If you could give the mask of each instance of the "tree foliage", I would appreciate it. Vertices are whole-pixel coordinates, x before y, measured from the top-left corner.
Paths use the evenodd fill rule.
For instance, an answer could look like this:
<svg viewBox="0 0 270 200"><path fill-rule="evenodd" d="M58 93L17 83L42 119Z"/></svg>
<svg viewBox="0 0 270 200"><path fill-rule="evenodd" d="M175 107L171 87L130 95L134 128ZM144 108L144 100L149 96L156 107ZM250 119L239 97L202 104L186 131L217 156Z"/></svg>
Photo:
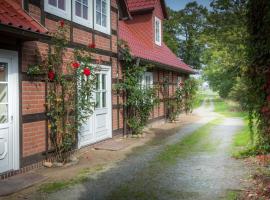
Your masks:
<svg viewBox="0 0 270 200"><path fill-rule="evenodd" d="M185 61L184 62L192 66L196 69L200 69L202 67L201 58L202 53L204 49L204 44L200 40L201 33L204 31L206 18L208 13L206 8L198 4L194 1L195 2L188 3L184 9L179 11L174 11L169 9L169 13L170 17L169 20L165 21L164 26L164 40L170 49Z"/></svg>
<svg viewBox="0 0 270 200"><path fill-rule="evenodd" d="M231 90L236 89L234 87L242 76L242 71L244 71L246 67L246 42L247 36L246 23L247 25L246 14L247 10L246 7L247 1L219 0L214 0L211 4L212 10L209 14L207 22L207 28L203 34L203 39L208 48L204 51L203 61L206 66L204 70L204 76L213 90L218 91L221 97L226 98L230 96Z"/></svg>
<svg viewBox="0 0 270 200"><path fill-rule="evenodd" d="M250 0L248 4L248 31L249 35L248 42L248 61L249 61L247 70L245 72L247 82L248 92L248 106L251 120L254 116L257 119L256 122L258 134L258 144L262 153L270 151L270 83L270 51L269 53L270 45L270 0Z"/></svg>

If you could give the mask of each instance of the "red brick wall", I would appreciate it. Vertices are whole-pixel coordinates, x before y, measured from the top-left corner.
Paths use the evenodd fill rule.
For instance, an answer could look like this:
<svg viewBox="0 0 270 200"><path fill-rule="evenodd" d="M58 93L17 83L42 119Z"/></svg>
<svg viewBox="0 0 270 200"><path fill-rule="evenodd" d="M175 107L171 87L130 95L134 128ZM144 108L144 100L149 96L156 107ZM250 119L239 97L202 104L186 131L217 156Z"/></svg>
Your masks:
<svg viewBox="0 0 270 200"><path fill-rule="evenodd" d="M23 81L22 84L22 113L23 115L28 114L40 113L45 112L45 83L43 82L37 82Z"/></svg>
<svg viewBox="0 0 270 200"><path fill-rule="evenodd" d="M29 156L35 154L39 152L44 152L45 150L46 140L45 125L46 125L45 121L41 121L39 122L27 123L23 124L23 153L22 151L23 157Z"/></svg>
<svg viewBox="0 0 270 200"><path fill-rule="evenodd" d="M117 53L117 36L113 34L106 36L95 31L70 25L72 22L65 20L65 25L67 29L67 36L69 41L74 44L78 44L87 46L91 43L95 43L97 48L105 51ZM45 82L39 81L34 81L24 80L21 82L22 88L21 94L22 112L23 117L27 115L38 114L45 114ZM24 158L32 155L39 154L45 151L46 137L46 121L38 121L36 122L28 122L22 124L22 154ZM47 56L49 45L44 42L24 42L22 46L22 60L21 71L25 74L29 65L38 64L42 62ZM117 59L108 55L104 55L96 53L92 53L93 59L97 59L101 58L102 61L108 63L113 62L112 71L112 76L116 77ZM41 9L37 6L33 5L29 2L29 14L34 18L41 23ZM59 24L58 20L45 17L45 26L51 33L56 31ZM67 65L74 60L73 48L68 48L63 57L64 64L63 65L63 71L65 72ZM111 28L117 32L117 22L118 14L111 10L111 22L112 20ZM115 117L115 110L113 113L113 126L114 128L118 127L117 117ZM117 8L116 0L112 0L111 5Z"/></svg>
<svg viewBox="0 0 270 200"><path fill-rule="evenodd" d="M76 28L73 28L73 40L75 43L79 43L82 44L87 45L93 42L92 39L92 33L88 32L87 31Z"/></svg>

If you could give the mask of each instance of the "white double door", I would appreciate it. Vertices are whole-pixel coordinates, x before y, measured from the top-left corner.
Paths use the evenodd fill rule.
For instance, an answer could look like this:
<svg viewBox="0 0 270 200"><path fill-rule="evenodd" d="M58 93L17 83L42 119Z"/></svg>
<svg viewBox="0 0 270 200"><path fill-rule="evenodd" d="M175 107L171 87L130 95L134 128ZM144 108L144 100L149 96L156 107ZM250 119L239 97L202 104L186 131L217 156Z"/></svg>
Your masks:
<svg viewBox="0 0 270 200"><path fill-rule="evenodd" d="M96 87L94 96L95 102L95 109L93 114L83 126L80 131L78 139L79 139L78 144L79 148L105 139L112 137L112 117L111 112L112 114L111 91L111 67L101 66L101 69L97 75Z"/></svg>
<svg viewBox="0 0 270 200"><path fill-rule="evenodd" d="M18 57L17 52L10 51L4 50L0 50L0 173L2 173L11 170L15 170L19 168L19 116L19 95L18 72Z"/></svg>

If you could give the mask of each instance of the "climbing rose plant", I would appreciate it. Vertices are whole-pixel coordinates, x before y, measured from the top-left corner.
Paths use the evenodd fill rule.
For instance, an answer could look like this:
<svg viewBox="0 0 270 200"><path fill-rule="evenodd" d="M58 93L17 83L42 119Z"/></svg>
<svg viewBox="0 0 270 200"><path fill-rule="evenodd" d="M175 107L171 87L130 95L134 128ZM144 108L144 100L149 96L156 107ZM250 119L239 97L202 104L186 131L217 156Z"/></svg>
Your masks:
<svg viewBox="0 0 270 200"><path fill-rule="evenodd" d="M184 112L187 114L188 113L192 113L194 104L198 89L198 83L194 78L190 78L182 82L180 82L178 86L172 99L168 101L168 117L170 121L175 121L177 116L181 113Z"/></svg>
<svg viewBox="0 0 270 200"><path fill-rule="evenodd" d="M157 96L157 88L153 87L149 87L147 88L141 84L141 80L143 76L147 69L147 66L137 64L135 59L131 56L129 47L128 47L127 43L123 41L119 41L119 46L121 50L121 53L124 70L124 75L123 82L116 85L116 89L122 93L125 98L124 104L124 108L126 112L125 118L127 127L133 135L141 134L144 128L147 123L150 116L151 112L158 101Z"/></svg>
<svg viewBox="0 0 270 200"><path fill-rule="evenodd" d="M68 156L67 152L73 149L77 141L77 134L81 127L92 114L96 103L93 100L93 96L96 83L96 74L99 70L99 66L94 66L92 60L91 51L95 49L95 44L89 44L88 48L78 49L74 50L74 58L72 62L67 64L63 62L67 47L68 42L67 37L67 31L65 27L64 21L60 20L57 31L52 36L53 45L51 45L48 51L48 56L39 66L29 66L28 71L28 75L34 75L42 73L46 74L47 93L46 98L46 108L48 120L49 137L51 146L55 153L59 162L67 162ZM38 70L41 73L37 73Z"/></svg>

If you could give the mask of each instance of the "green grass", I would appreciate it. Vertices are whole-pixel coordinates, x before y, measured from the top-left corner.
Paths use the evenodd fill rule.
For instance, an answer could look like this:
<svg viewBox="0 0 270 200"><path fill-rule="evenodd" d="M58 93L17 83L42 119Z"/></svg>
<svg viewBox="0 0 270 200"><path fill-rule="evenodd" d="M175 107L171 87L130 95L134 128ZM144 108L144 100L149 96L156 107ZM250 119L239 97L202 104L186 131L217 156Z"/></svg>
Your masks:
<svg viewBox="0 0 270 200"><path fill-rule="evenodd" d="M247 113L244 112L240 109L238 104L234 102L230 101L225 101L219 98L216 98L212 101L214 101L214 111L225 116L226 117L238 117L247 118Z"/></svg>
<svg viewBox="0 0 270 200"><path fill-rule="evenodd" d="M224 199L225 200L238 200L239 198L239 191L227 191L226 196Z"/></svg>
<svg viewBox="0 0 270 200"><path fill-rule="evenodd" d="M233 141L233 146L236 147L244 147L248 145L249 143L250 145L251 140L250 133L248 125L248 121L246 119L244 122L244 127L234 136Z"/></svg>
<svg viewBox="0 0 270 200"><path fill-rule="evenodd" d="M249 156L253 150L252 149L250 132L248 124L248 114L245 112L241 111L238 104L234 102L230 101L226 101L219 98L215 98L217 99L214 99L214 104L215 108L214 111L226 117L239 117L243 119L244 121L244 126L234 135L232 145L232 156L236 158L241 158Z"/></svg>
<svg viewBox="0 0 270 200"><path fill-rule="evenodd" d="M175 163L179 157L184 156L186 156L191 153L201 151L214 151L219 141L211 142L210 142L209 138L211 133L211 129L222 121L222 117L214 120L210 122L191 134L185 137L179 142L175 144L171 145L168 145L164 151L159 155L156 161L156 162L169 164L170 163Z"/></svg>
<svg viewBox="0 0 270 200"><path fill-rule="evenodd" d="M199 107L203 104L202 103L207 96L207 94L203 92L199 91L196 96L194 103L194 109Z"/></svg>
<svg viewBox="0 0 270 200"><path fill-rule="evenodd" d="M97 166L92 168L86 168L81 170L76 177L68 180L58 181L56 181L48 183L44 183L44 184L40 186L39 191L43 192L44 193L51 193L64 189L68 188L77 184L83 183L89 180L89 176L94 173L100 171L104 169L104 167L100 165Z"/></svg>
<svg viewBox="0 0 270 200"><path fill-rule="evenodd" d="M233 139L232 148L232 156L236 158L241 158L246 157L245 155L247 151L251 148L251 139L250 132L247 120L244 120L244 125L242 129L234 135Z"/></svg>

